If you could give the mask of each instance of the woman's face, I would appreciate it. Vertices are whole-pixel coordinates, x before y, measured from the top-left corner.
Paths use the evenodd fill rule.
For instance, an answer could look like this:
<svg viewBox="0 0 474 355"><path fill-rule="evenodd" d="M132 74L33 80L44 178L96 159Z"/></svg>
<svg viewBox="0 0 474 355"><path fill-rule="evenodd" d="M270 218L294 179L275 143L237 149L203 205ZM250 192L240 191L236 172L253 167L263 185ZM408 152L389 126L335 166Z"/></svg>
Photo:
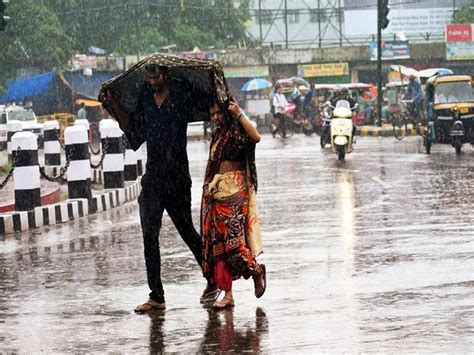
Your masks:
<svg viewBox="0 0 474 355"><path fill-rule="evenodd" d="M217 126L221 126L225 124L225 121L224 112L221 106L217 104L215 104L211 106L210 111L210 115L212 122L214 122Z"/></svg>

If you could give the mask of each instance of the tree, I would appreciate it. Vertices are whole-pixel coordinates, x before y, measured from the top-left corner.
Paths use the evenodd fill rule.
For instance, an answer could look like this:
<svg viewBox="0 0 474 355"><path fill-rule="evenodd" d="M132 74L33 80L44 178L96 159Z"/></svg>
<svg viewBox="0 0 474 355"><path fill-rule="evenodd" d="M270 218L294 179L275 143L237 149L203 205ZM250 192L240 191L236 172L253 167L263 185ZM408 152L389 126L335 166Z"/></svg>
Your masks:
<svg viewBox="0 0 474 355"><path fill-rule="evenodd" d="M189 50L196 46L202 47L213 46L219 47L236 44L246 39L245 28L245 23L249 18L249 5L251 0L240 0L237 7L234 0L142 0L138 1L124 0L41 0L58 15L67 34L74 40L77 50L81 53L87 53L88 48L92 45L122 54L147 53L150 48L158 48L163 45L175 43L180 50Z"/></svg>
<svg viewBox="0 0 474 355"><path fill-rule="evenodd" d="M470 4L465 4L460 6L454 11L453 16L453 23L474 23L474 0L471 0Z"/></svg>
<svg viewBox="0 0 474 355"><path fill-rule="evenodd" d="M2 54L0 57L0 92L4 92L7 80L15 77L15 72L17 68L32 66L37 67L44 71L50 70L55 67L61 67L67 63L73 51L73 43L70 37L66 35L56 15L51 12L42 4L34 0L27 0L19 2L11 2L8 8L8 13L11 18L11 21L4 32L0 32L0 48L2 48Z"/></svg>

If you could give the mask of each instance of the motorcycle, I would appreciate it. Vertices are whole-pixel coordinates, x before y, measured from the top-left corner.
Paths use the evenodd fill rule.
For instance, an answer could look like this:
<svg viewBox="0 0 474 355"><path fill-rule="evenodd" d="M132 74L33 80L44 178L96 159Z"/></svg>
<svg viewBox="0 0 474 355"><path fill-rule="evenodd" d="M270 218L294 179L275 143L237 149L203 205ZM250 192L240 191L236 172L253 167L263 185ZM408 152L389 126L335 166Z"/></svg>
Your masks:
<svg viewBox="0 0 474 355"><path fill-rule="evenodd" d="M354 107L350 107L350 103L345 100L339 100L332 112L332 119L330 125L330 139L333 152L338 155L338 160L342 162L345 158L345 155L349 153L353 150L353 133L354 128L352 120L353 110L357 109L357 103Z"/></svg>

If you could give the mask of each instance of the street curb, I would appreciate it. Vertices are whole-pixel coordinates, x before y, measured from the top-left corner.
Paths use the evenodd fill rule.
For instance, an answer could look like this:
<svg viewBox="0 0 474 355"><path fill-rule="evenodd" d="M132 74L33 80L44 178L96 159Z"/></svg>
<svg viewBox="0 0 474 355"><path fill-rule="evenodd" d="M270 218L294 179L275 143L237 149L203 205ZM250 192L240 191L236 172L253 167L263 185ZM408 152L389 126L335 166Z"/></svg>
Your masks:
<svg viewBox="0 0 474 355"><path fill-rule="evenodd" d="M0 235L4 235L31 230L44 226L57 224L66 222L98 212L102 212L136 199L141 191L140 177L134 182L126 188L109 190L94 196L90 202L86 199L71 199L58 203L37 207L33 210L0 214Z"/></svg>
<svg viewBox="0 0 474 355"><path fill-rule="evenodd" d="M382 127L372 126L359 126L357 129L359 137L360 136L384 137L392 137L394 136L393 129L391 125L386 125ZM416 136L417 134L416 129L412 127L408 127L408 136ZM405 130L406 129L402 128L402 133L405 134Z"/></svg>

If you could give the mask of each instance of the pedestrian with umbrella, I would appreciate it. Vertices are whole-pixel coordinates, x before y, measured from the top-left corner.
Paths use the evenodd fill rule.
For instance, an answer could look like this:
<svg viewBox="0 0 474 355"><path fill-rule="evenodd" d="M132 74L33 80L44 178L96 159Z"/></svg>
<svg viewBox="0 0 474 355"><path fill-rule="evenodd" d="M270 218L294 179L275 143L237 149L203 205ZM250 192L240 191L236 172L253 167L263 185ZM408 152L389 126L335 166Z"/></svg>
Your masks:
<svg viewBox="0 0 474 355"><path fill-rule="evenodd" d="M159 238L163 213L166 210L182 238L190 249L199 265L203 262L201 237L194 227L191 216L191 181L186 147L187 143L187 124L192 121L209 119L208 108L215 99L222 103L228 100L229 93L220 64L214 61L204 61L156 54L143 60L123 74L103 84L99 98L105 108L118 122L134 150L138 150L143 143L147 142L147 159L146 172L141 181L142 191L138 199L143 238L148 284L150 290L149 299L135 308L136 312L142 313L157 309L165 309L164 289L161 278L161 264ZM201 302L212 302L216 300L220 292L209 278L208 283L201 297Z"/></svg>

